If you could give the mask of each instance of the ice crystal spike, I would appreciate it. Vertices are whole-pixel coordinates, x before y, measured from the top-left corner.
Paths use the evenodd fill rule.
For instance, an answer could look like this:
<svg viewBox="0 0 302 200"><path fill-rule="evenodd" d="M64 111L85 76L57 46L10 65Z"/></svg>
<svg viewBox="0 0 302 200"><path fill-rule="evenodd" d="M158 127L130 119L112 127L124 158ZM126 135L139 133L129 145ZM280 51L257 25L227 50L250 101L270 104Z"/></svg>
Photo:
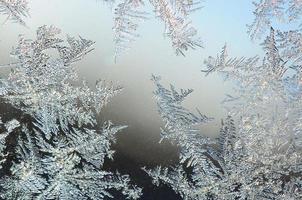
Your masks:
<svg viewBox="0 0 302 200"><path fill-rule="evenodd" d="M24 18L28 16L29 9L28 6L28 1L26 0L0 0L0 13L3 14L7 16L7 20L9 20L13 21L22 25L26 25Z"/></svg>
<svg viewBox="0 0 302 200"><path fill-rule="evenodd" d="M170 90L165 88L161 85L159 77L153 76L152 79L156 87L154 94L157 101L158 110L165 124L165 126L161 132L162 139L167 139L176 144L180 147L180 163L171 170L160 167L154 170L150 170L144 169L153 179L157 185L162 182L168 185L185 199L197 199L202 198L203 194L197 194L199 188L191 182L189 176L186 172L186 167L193 167L194 171L191 177L200 184L200 188L207 187L208 182L202 178L209 177L213 183L221 173L213 160L218 156L214 151L213 144L215 143L211 139L200 134L196 126L207 122L212 119L198 112L198 115L193 114L181 105L183 101L193 90L181 90L177 92L174 86L170 86Z"/></svg>
<svg viewBox="0 0 302 200"><path fill-rule="evenodd" d="M9 171L0 180L0 197L4 199L94 199L115 198L110 192L115 189L119 191L128 199L138 199L141 194L141 189L131 184L128 176L117 173L107 172L102 170L105 158L113 159L113 151L110 146L115 140L115 134L127 126L118 126L109 121L102 125L96 120L97 116L112 97L120 91L122 87L116 87L103 81L97 81L94 89L89 88L85 81L80 85L74 65L78 61L91 51L94 42L80 37L78 39L68 36L66 40L59 37L61 31L57 28L52 26L43 26L37 29L37 39L27 39L21 35L17 46L13 50L11 54L16 60L14 67L8 76L0 79L2 90L7 92L0 97L20 111L22 120L13 119L1 124L7 131L0 135L0 160L1 166L0 171L2 175L2 170Z"/></svg>
<svg viewBox="0 0 302 200"><path fill-rule="evenodd" d="M136 40L139 36L137 32L138 27L140 22L146 20L147 18L147 13L140 11L141 4L138 2L127 0L126 0L122 3L118 4L116 8L115 9L115 18L114 20L115 24L113 28L115 32L115 61L121 53L129 48L130 43Z"/></svg>

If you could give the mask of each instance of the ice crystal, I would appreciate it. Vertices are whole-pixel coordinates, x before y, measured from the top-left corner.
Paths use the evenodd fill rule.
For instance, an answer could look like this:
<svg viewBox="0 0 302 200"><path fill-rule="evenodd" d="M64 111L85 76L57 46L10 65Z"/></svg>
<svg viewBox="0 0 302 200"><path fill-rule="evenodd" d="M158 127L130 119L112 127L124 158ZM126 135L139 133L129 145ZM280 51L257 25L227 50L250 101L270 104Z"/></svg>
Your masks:
<svg viewBox="0 0 302 200"><path fill-rule="evenodd" d="M200 8L200 1L180 0L149 0L149 2L153 8L155 15L164 23L165 27L165 35L167 35L170 39L171 37L172 45L176 53L184 55L184 52L191 48L201 47L201 43L200 39L196 37L197 31L191 24L191 22L188 18L189 14L196 10ZM129 0L125 0L117 5L115 9L115 23L114 27L115 35L115 42L116 46L115 51L115 56L117 56L124 50L129 49L129 43L135 40L140 35L136 32L139 25L139 21L146 20L147 13L143 12L142 9L146 2L142 1Z"/></svg>
<svg viewBox="0 0 302 200"><path fill-rule="evenodd" d="M60 30L52 26L43 26L37 29L37 36L35 40L27 39L21 36L17 45L10 54L17 60L9 76L1 79L2 99L20 111L26 120L20 120L14 119L5 123L4 127L8 131L0 135L1 156L5 159L2 163L3 170L10 171L0 181L0 197L7 199L100 199L107 197L114 198L110 192L112 189L119 190L124 194L125 198L138 199L141 193L141 189L131 185L129 176L103 171L102 167L106 158L113 159L113 151L110 146L115 140L115 134L127 126L115 126L110 120L101 125L96 119L101 110L108 102L110 98L120 91L121 87L116 87L103 81L97 81L93 90L84 81L81 85L73 64L80 60L92 50L93 41L82 38L78 39L68 36L65 41L59 37Z"/></svg>
<svg viewBox="0 0 302 200"><path fill-rule="evenodd" d="M210 57L205 61L206 69L204 71L207 75L216 72L222 74L225 79L235 81L234 94L226 96L224 103L229 115L222 123L220 134L218 139L209 138L199 133L198 129L193 129L192 125L202 122L206 122L208 118L196 116L181 106L182 99L191 91L183 90L178 94L172 86L169 91L161 85L157 77L153 77L156 87L155 95L157 100L159 112L165 123L165 131L162 131L162 138L171 140L180 146L180 163L171 169L159 167L153 170L145 169L156 185L163 183L168 185L185 199L302 199L302 193L301 118L302 100L301 68L292 62L288 57L284 57L277 41L275 31L271 28L271 33L264 41L262 45L266 54L261 62L259 57L245 58L229 58L226 45L216 58Z"/></svg>
<svg viewBox="0 0 302 200"><path fill-rule="evenodd" d="M4 151L6 147L6 140L9 134L21 125L20 124L16 119L12 119L12 120L5 123L5 124L0 120L0 125L7 131L2 132L0 135L0 169L2 169L2 168L1 164L5 162L7 154L4 154Z"/></svg>
<svg viewBox="0 0 302 200"><path fill-rule="evenodd" d="M162 139L168 139L175 142L179 142L182 150L181 153L181 162L183 163L189 159L188 166L192 165L198 161L199 159L203 159L204 156L202 156L204 152L195 152L197 156L191 157L193 151L199 151L198 146L202 146L207 144L209 142L207 138L200 137L196 128L196 125L202 124L211 119L206 116L201 114L199 111L197 116L181 106L182 101L193 91L191 90L182 90L178 93L172 85L170 90L165 89L160 83L160 78L155 76L154 75L152 79L158 88L154 93L157 99L158 103L158 107L162 118L165 124L165 128L161 130ZM193 141L189 144L186 142L182 143L182 141Z"/></svg>
<svg viewBox="0 0 302 200"><path fill-rule="evenodd" d="M238 135L240 138L240 148L244 149L243 159L240 166L243 168L241 178L248 175L250 180L246 180L242 184L244 193L240 197L252 198L283 199L285 194L297 199L302 197L301 185L302 163L300 142L302 137L297 126L297 122L301 117L301 82L299 81L301 76L301 68L292 64L292 60L282 54L277 41L275 39L275 32L272 28L270 34L262 44L264 51L267 53L262 62L257 62L258 58L244 59L228 58L227 54L222 54L216 59L210 58L205 62L211 72L216 71L225 75L228 79L235 80L237 84L236 100L227 104L230 114L238 118ZM284 185L292 185L289 187Z"/></svg>
<svg viewBox="0 0 302 200"><path fill-rule="evenodd" d="M170 37L172 41L172 45L176 52L176 54L180 54L184 55L184 51L189 50L187 49L191 48L201 47L201 42L197 39L193 38L197 35L197 30L191 26L191 22L187 20L186 17L191 4L183 6L184 2L175 1L175 6L172 6L170 2L165 0L149 0L153 6L155 10L155 14L164 22L166 28L165 33Z"/></svg>
<svg viewBox="0 0 302 200"><path fill-rule="evenodd" d="M129 47L129 43L130 43L135 40L140 36L137 32L137 30L139 25L139 21L142 21L147 19L146 17L147 13L138 10L141 6L139 3L132 1L127 0L122 3L118 4L117 8L115 8L115 23L114 27L115 35L115 59L124 51L128 49Z"/></svg>
<svg viewBox="0 0 302 200"><path fill-rule="evenodd" d="M297 22L301 19L302 9L302 1L300 0L260 0L256 2L253 2L253 3L255 7L254 13L255 17L254 22L253 20L252 24L248 25L248 31L252 38L256 38L261 36L265 31L271 27L273 22L274 22L275 17L278 21L287 22L285 23L292 22Z"/></svg>
<svg viewBox="0 0 302 200"><path fill-rule="evenodd" d="M7 16L7 20L11 20L20 24L24 25L26 24L24 20L24 18L28 16L29 15L28 12L29 10L28 5L28 1L26 0L0 0L0 13L5 15Z"/></svg>

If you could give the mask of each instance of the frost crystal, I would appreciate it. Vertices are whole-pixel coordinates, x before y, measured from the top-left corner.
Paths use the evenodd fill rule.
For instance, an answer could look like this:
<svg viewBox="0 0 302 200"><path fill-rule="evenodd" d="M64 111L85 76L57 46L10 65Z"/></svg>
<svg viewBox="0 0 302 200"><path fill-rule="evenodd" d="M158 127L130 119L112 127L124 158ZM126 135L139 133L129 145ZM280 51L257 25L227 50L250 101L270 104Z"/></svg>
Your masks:
<svg viewBox="0 0 302 200"><path fill-rule="evenodd" d="M149 0L149 2L153 8L156 16L161 19L165 26L165 34L171 39L173 48L175 49L176 54L184 55L184 52L191 48L201 47L201 43L199 39L200 38L196 38L197 30L193 27L188 19L189 14L196 10L200 8L200 1L180 0ZM138 22L146 19L147 13L140 11L145 2L138 0L125 0L117 5L115 9L115 23L114 27L115 33L115 42L116 46L115 51L115 57L119 55L122 51L129 48L129 43L135 40L139 36L136 32L139 24Z"/></svg>
<svg viewBox="0 0 302 200"><path fill-rule="evenodd" d="M169 3L171 2L164 0L149 0L154 7L156 15L164 22L166 28L165 33L170 37L172 41L172 45L176 52L176 54L180 54L184 55L184 51L188 50L190 48L194 48L198 46L201 47L201 42L197 39L193 38L197 35L197 30L191 26L191 22L186 19L186 17L190 9L191 4L184 4L187 2L179 1L175 1L174 6Z"/></svg>
<svg viewBox="0 0 302 200"><path fill-rule="evenodd" d="M248 25L248 31L252 38L256 38L261 36L267 29L272 26L273 21L276 17L278 21L287 22L285 23L292 22L297 22L301 19L302 9L302 1L300 0L260 0L258 1L253 3L255 7L254 13L255 17L255 18L252 24Z"/></svg>
<svg viewBox="0 0 302 200"><path fill-rule="evenodd" d="M141 193L141 189L131 185L129 176L103 171L102 169L105 158L113 159L114 151L110 149L112 142L115 142L115 134L127 126L115 126L109 121L101 125L97 122L96 118L111 97L122 89L119 87L115 87L103 81L97 81L94 89L90 89L85 82L81 85L73 64L80 60L92 50L93 42L80 37L79 39L67 36L66 42L58 37L60 30L52 26L43 26L38 28L36 40L26 39L21 35L18 44L11 54L17 61L8 77L1 79L1 91L5 91L2 97L6 102L12 105L22 113L22 120L13 119L3 125L7 131L0 135L0 146L3 172L10 172L0 179L0 197L6 199L102 199L106 197L114 198L110 193L111 189L119 190L124 194L125 198L138 199Z"/></svg>
<svg viewBox="0 0 302 200"><path fill-rule="evenodd" d="M27 0L0 0L0 13L1 13L7 16L7 20L11 20L20 24L25 25L24 17L27 17L29 9L28 8L28 4Z"/></svg>
<svg viewBox="0 0 302 200"><path fill-rule="evenodd" d="M225 79L234 81L236 85L234 94L226 96L224 103L229 115L222 123L219 139L212 139L201 135L197 129L193 129L192 126L209 120L201 114L199 118L181 106L181 102L192 90L183 90L179 93L172 87L168 91L159 82L159 78L153 77L156 87L155 95L157 100L159 111L165 123L165 128L162 132L162 138L175 142L180 148L180 163L171 169L159 167L153 170L144 169L152 177L155 184L163 183L168 185L185 199L302 199L302 139L301 130L302 92L301 65L293 64L292 60L282 54L283 50L276 39L275 31L271 28L271 32L262 45L266 54L261 63L258 57L246 58L229 58L226 46L216 58L210 57L205 62L207 67L204 71L207 75L216 72L222 74Z"/></svg>
<svg viewBox="0 0 302 200"><path fill-rule="evenodd" d="M127 0L125 2L118 4L117 8L115 8L115 25L113 29L114 29L115 33L115 60L119 55L119 54L128 49L129 48L129 44L137 38L140 36L136 33L139 25L138 22L141 21L148 19L146 17L147 13L138 10L141 5L139 4L141 3Z"/></svg>

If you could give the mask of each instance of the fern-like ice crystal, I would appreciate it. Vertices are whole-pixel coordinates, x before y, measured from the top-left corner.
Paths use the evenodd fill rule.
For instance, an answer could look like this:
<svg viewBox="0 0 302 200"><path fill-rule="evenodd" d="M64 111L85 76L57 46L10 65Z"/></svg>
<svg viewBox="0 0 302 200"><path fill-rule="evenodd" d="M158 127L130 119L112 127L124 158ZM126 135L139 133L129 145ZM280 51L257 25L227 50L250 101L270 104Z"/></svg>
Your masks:
<svg viewBox="0 0 302 200"><path fill-rule="evenodd" d="M0 136L1 164L4 175L0 181L0 197L4 199L103 199L107 197L115 197L109 192L115 189L120 191L124 194L125 198L138 199L141 193L141 189L131 184L128 176L101 170L106 158L113 159L113 151L110 146L115 140L115 134L126 127L113 125L109 120L102 125L96 120L97 116L108 102L111 97L118 93L121 89L101 80L97 81L94 89L89 88L86 82L81 83L77 75L74 64L92 50L93 41L82 38L77 39L68 35L66 41L58 37L60 30L52 26L43 26L37 29L37 36L35 40L27 39L21 35L18 44L11 53L16 61L9 75L1 79L1 98L20 112L22 117L1 123L5 131Z"/></svg>

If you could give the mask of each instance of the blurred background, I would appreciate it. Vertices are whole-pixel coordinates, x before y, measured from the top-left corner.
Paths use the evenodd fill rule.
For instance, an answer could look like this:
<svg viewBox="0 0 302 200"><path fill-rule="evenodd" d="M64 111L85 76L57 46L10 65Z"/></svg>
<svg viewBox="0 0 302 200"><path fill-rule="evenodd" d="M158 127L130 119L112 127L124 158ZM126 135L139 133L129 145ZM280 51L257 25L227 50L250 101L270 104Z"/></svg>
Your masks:
<svg viewBox="0 0 302 200"><path fill-rule="evenodd" d="M231 89L231 85L222 81L221 77L213 76L205 77L202 73L204 59L210 56L217 56L224 44L228 44L230 56L247 56L261 55L262 51L257 42L251 41L247 33L246 24L251 23L253 19L253 6L251 1L226 0L212 0L204 1L202 9L192 14L191 19L203 42L203 48L186 52L186 56L176 56L171 46L170 39L164 36L164 24L155 16L151 7L146 3L146 10L149 14L149 19L142 23L138 31L140 35L137 41L131 44L131 49L119 57L115 64L114 55L113 9L103 1L89 0L29 0L30 16L26 21L28 28L9 22L5 22L5 17L0 16L0 63L5 64L13 61L9 55L11 49L16 43L19 34L23 34L30 38L34 38L35 32L38 27L44 25L54 25L62 30L62 36L68 34L72 36L78 36L95 41L94 50L76 65L81 78L86 79L93 85L97 79L103 79L124 87L123 91L111 101L102 114L105 120L111 120L117 124L128 124L128 128L118 135L118 139L114 147L117 152L114 163L108 164L107 168L123 170L127 173L137 173L138 167L143 166L167 165L175 162L178 156L176 147L167 142L159 144L160 134L160 128L163 124L158 114L155 100L153 96L154 86L150 80L151 74L160 75L164 84L168 87L170 83L179 88L191 88L195 91L187 98L184 105L193 111L197 108L205 115L216 118L207 125L200 127L201 133L214 137L218 135L221 119L225 116L225 112L220 104L225 94Z"/></svg>

